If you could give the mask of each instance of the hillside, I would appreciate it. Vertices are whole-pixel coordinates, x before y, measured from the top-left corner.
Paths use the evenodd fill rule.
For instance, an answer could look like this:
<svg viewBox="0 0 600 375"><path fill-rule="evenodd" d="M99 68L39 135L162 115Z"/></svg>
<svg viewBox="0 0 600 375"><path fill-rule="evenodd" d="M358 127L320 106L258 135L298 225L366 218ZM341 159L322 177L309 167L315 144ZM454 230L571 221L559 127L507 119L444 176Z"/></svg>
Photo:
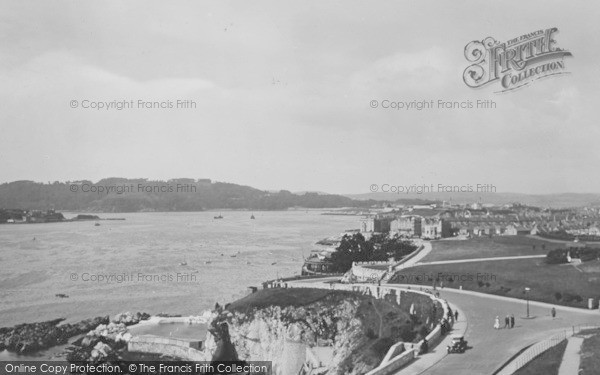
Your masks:
<svg viewBox="0 0 600 375"><path fill-rule="evenodd" d="M236 184L217 182L205 179L198 180L183 178L166 181L154 181L143 179L109 178L97 182L87 181L41 183L30 181L18 181L0 184L0 208L11 208L44 210L51 209L74 211L101 212L177 211L197 211L213 209L284 210L292 207L313 208L367 207L377 202L369 200L356 200L338 195L314 193L294 194L288 191L270 192Z"/></svg>

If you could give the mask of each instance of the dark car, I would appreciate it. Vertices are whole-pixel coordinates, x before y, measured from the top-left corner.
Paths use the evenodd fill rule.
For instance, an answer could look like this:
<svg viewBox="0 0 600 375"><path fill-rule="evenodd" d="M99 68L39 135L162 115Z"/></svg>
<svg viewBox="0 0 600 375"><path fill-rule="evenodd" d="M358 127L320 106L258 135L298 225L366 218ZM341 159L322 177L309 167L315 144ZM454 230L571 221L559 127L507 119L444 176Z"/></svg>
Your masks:
<svg viewBox="0 0 600 375"><path fill-rule="evenodd" d="M447 347L448 354L449 353L463 353L466 351L467 347L467 341L465 341L463 336L454 336L451 343Z"/></svg>

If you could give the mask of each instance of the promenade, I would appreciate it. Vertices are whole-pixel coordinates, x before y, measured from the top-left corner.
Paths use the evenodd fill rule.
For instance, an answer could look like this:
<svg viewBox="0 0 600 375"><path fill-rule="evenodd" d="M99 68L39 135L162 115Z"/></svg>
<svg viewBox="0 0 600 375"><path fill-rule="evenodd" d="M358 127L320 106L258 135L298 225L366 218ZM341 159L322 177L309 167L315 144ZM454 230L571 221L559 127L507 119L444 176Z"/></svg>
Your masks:
<svg viewBox="0 0 600 375"><path fill-rule="evenodd" d="M565 330L571 330L573 326L584 324L600 325L600 312L596 310L587 310L530 301L530 318L526 319L526 301L517 299L463 290L449 289L438 289L441 297L460 310L459 323L450 335L463 333L469 344L469 349L463 354L446 354L445 349L449 336L431 351L433 355L422 356L397 373L403 375L413 374L444 375L450 374L473 375L492 374L523 348ZM514 329L493 329L494 317L499 316L503 327L504 317L508 314L514 314L516 320ZM296 281L292 283L306 287L316 286L314 284L331 282L339 278L324 278ZM422 286L386 284L386 287L409 288L419 290ZM550 314L550 310L554 305L558 314L554 320Z"/></svg>

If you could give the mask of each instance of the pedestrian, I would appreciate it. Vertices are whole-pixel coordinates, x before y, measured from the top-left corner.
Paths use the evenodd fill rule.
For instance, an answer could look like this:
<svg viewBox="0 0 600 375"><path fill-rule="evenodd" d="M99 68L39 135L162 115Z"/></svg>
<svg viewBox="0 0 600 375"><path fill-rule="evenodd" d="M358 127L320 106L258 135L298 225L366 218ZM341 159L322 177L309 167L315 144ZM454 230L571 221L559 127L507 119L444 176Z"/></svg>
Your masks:
<svg viewBox="0 0 600 375"><path fill-rule="evenodd" d="M553 320L556 316L556 310L554 306L551 310L551 313Z"/></svg>
<svg viewBox="0 0 600 375"><path fill-rule="evenodd" d="M509 328L510 326L510 319L509 315L506 315L505 320L505 324L504 328Z"/></svg>
<svg viewBox="0 0 600 375"><path fill-rule="evenodd" d="M496 330L500 328L500 325L499 318L497 315L495 318L494 325L494 329L496 329Z"/></svg>
<svg viewBox="0 0 600 375"><path fill-rule="evenodd" d="M447 319L450 320L452 319L453 315L452 311L450 307L448 307L447 315Z"/></svg>
<svg viewBox="0 0 600 375"><path fill-rule="evenodd" d="M458 319L458 317L459 313L458 310L455 310L454 317L455 315L455 321L459 320Z"/></svg>
<svg viewBox="0 0 600 375"><path fill-rule="evenodd" d="M428 352L428 342L426 338L424 338L420 348L420 354L424 354Z"/></svg>
<svg viewBox="0 0 600 375"><path fill-rule="evenodd" d="M442 318L441 327L441 335L444 335L448 330L448 324L446 319L444 318Z"/></svg>
<svg viewBox="0 0 600 375"><path fill-rule="evenodd" d="M514 328L515 323L515 319L514 314L511 314L510 321L510 328Z"/></svg>

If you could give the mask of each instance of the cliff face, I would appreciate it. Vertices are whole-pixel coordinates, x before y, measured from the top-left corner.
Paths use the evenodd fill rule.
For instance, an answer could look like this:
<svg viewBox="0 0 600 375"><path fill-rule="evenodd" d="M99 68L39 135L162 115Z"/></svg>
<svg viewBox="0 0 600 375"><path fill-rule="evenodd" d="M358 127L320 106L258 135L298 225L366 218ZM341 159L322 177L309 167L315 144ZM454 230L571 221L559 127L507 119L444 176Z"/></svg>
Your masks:
<svg viewBox="0 0 600 375"><path fill-rule="evenodd" d="M407 330L418 330L419 324L395 304L350 292L318 291L311 289L284 290L292 295L293 304L280 303L262 304L251 303L245 304L243 299L227 310L223 311L213 322L213 328L207 342L206 350L212 351L214 360L223 360L272 361L274 374L290 375L297 374L301 366L306 360L306 347L321 347L318 353L327 353L319 358L329 374L362 374L376 367L392 344L401 339L400 335ZM270 294L281 292L265 290L245 298L254 302L258 299L264 298L274 300Z"/></svg>

